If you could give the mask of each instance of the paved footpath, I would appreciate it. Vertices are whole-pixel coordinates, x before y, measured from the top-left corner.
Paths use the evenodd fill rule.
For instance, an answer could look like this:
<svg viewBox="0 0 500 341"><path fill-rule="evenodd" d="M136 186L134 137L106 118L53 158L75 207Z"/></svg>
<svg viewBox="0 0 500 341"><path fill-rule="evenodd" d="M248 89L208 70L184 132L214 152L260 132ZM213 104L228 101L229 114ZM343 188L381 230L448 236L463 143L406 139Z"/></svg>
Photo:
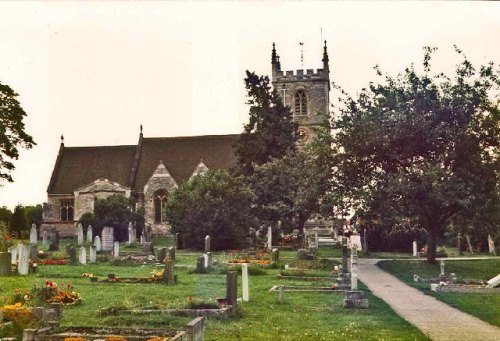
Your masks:
<svg viewBox="0 0 500 341"><path fill-rule="evenodd" d="M447 340L460 341L478 340L483 341L500 341L500 328L490 324L450 306L407 285L392 275L380 269L376 264L379 260L358 258L358 278L377 296L390 305L395 312L415 326L435 341Z"/></svg>

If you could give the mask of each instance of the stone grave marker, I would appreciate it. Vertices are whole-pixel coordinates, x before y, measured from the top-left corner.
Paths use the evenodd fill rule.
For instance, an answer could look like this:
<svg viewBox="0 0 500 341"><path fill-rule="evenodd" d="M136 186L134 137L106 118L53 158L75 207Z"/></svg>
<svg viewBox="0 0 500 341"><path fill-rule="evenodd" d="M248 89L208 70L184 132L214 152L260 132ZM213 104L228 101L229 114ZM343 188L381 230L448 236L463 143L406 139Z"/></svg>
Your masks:
<svg viewBox="0 0 500 341"><path fill-rule="evenodd" d="M272 264L274 265L278 265L279 263L279 250L277 248L273 248L275 249L272 249Z"/></svg>
<svg viewBox="0 0 500 341"><path fill-rule="evenodd" d="M119 241L115 241L114 244L113 251L113 255L114 257L118 257L120 252L120 248Z"/></svg>
<svg viewBox="0 0 500 341"><path fill-rule="evenodd" d="M462 236L460 232L457 235L457 248L459 252L459 255L463 255L462 244Z"/></svg>
<svg viewBox="0 0 500 341"><path fill-rule="evenodd" d="M249 300L249 290L248 271L248 263L243 263L242 266L242 299L244 302L248 302Z"/></svg>
<svg viewBox="0 0 500 341"><path fill-rule="evenodd" d="M33 223L30 230L30 244L37 244L37 232L36 225L37 224Z"/></svg>
<svg viewBox="0 0 500 341"><path fill-rule="evenodd" d="M31 260L35 262L38 260L38 249L36 244L33 244L29 246L30 256Z"/></svg>
<svg viewBox="0 0 500 341"><path fill-rule="evenodd" d="M472 254L474 254L473 248L472 245L470 238L470 236L468 235L466 235L466 240L469 248L469 252Z"/></svg>
<svg viewBox="0 0 500 341"><path fill-rule="evenodd" d="M83 227L81 223L78 223L77 228L77 243L78 245L82 245L84 241L83 234Z"/></svg>
<svg viewBox="0 0 500 341"><path fill-rule="evenodd" d="M270 251L272 248L272 227L270 226L268 227L267 242L267 247Z"/></svg>
<svg viewBox="0 0 500 341"><path fill-rule="evenodd" d="M173 247L169 247L168 250L168 258L173 261L177 260L176 259L176 249Z"/></svg>
<svg viewBox="0 0 500 341"><path fill-rule="evenodd" d="M206 254L208 259L208 267L210 268L212 265L212 256L211 252L207 252Z"/></svg>
<svg viewBox="0 0 500 341"><path fill-rule="evenodd" d="M205 253L204 255L203 253L204 262L204 266L207 270L209 267L209 257L207 253Z"/></svg>
<svg viewBox="0 0 500 341"><path fill-rule="evenodd" d="M99 236L95 236L94 241L94 245L96 249L96 253L97 252L101 251L102 247L101 242L101 238Z"/></svg>
<svg viewBox="0 0 500 341"><path fill-rule="evenodd" d="M86 251L85 247L81 246L83 247L80 247L79 260L80 264L86 264Z"/></svg>
<svg viewBox="0 0 500 341"><path fill-rule="evenodd" d="M154 255L154 247L152 242L144 242L143 245L143 252L146 253L150 253Z"/></svg>
<svg viewBox="0 0 500 341"><path fill-rule="evenodd" d="M97 249L95 245L91 245L90 247L89 254L89 263L93 264L97 262L96 261Z"/></svg>
<svg viewBox="0 0 500 341"><path fill-rule="evenodd" d="M205 272L205 261L203 256L199 256L197 259L197 263L196 270L197 273L201 273Z"/></svg>
<svg viewBox="0 0 500 341"><path fill-rule="evenodd" d="M317 228L315 228L314 233L314 248L319 248L319 235L318 235L319 233Z"/></svg>
<svg viewBox="0 0 500 341"><path fill-rule="evenodd" d="M93 236L92 225L89 225L87 229L87 243L92 243L93 239Z"/></svg>
<svg viewBox="0 0 500 341"><path fill-rule="evenodd" d="M47 245L47 239L48 241L47 235L47 231L44 230L42 234L42 245L45 245L43 246Z"/></svg>
<svg viewBox="0 0 500 341"><path fill-rule="evenodd" d="M142 234L141 233L140 240L140 244L144 244L145 242L145 236Z"/></svg>
<svg viewBox="0 0 500 341"><path fill-rule="evenodd" d="M343 302L343 307L345 308L362 309L368 309L369 307L369 303L364 292L360 291L348 291L347 293L346 291L346 296Z"/></svg>
<svg viewBox="0 0 500 341"><path fill-rule="evenodd" d="M169 285L175 283L174 265L174 261L169 259L165 259L165 264L164 275L163 279L165 284Z"/></svg>
<svg viewBox="0 0 500 341"><path fill-rule="evenodd" d="M348 249L347 251L347 237L342 237L342 271L343 273L347 273L348 269L347 258Z"/></svg>
<svg viewBox="0 0 500 341"><path fill-rule="evenodd" d="M210 252L210 237L208 234L205 238L205 244L204 242L205 252Z"/></svg>
<svg viewBox="0 0 500 341"><path fill-rule="evenodd" d="M112 227L104 227L102 231L101 245L102 249L103 250L108 251L112 251L114 246L114 228Z"/></svg>
<svg viewBox="0 0 500 341"><path fill-rule="evenodd" d="M182 249L183 247L182 243L182 239L180 233L175 233L175 244L177 249Z"/></svg>
<svg viewBox="0 0 500 341"><path fill-rule="evenodd" d="M128 229L128 243L129 245L134 243L135 241L134 230L133 223L131 222L129 222Z"/></svg>
<svg viewBox="0 0 500 341"><path fill-rule="evenodd" d="M237 280L238 272L234 270L228 270L227 273L227 285L226 298L227 304L232 306L233 309L235 309L237 305Z"/></svg>
<svg viewBox="0 0 500 341"><path fill-rule="evenodd" d="M285 301L285 286L281 285L280 287L279 285L278 298L279 303L284 303Z"/></svg>
<svg viewBox="0 0 500 341"><path fill-rule="evenodd" d="M498 275L487 281L487 282L489 286L494 288L495 287L499 286L500 284L500 274L498 274Z"/></svg>
<svg viewBox="0 0 500 341"><path fill-rule="evenodd" d="M76 265L77 264L76 249L71 245L70 245L67 250L67 252L69 256L70 260L70 264L72 265Z"/></svg>
<svg viewBox="0 0 500 341"><path fill-rule="evenodd" d="M8 253L9 251L5 252L0 252L0 276L9 275L11 274L11 255ZM0 316L0 324L2 320Z"/></svg>
<svg viewBox="0 0 500 341"><path fill-rule="evenodd" d="M255 228L249 228L249 236L250 246L254 246L255 244L256 234L255 236L256 231Z"/></svg>
<svg viewBox="0 0 500 341"><path fill-rule="evenodd" d="M418 255L417 241L413 241L413 257L417 257Z"/></svg>
<svg viewBox="0 0 500 341"><path fill-rule="evenodd" d="M354 244L351 250L351 290L358 290L358 283L357 266L357 262L358 258L357 253L357 246L355 245Z"/></svg>
<svg viewBox="0 0 500 341"><path fill-rule="evenodd" d="M304 249L299 249L297 252L297 259L300 260L306 260L307 258L307 251Z"/></svg>
<svg viewBox="0 0 500 341"><path fill-rule="evenodd" d="M443 277L445 276L445 264L444 260L441 260L440 263L440 276Z"/></svg>
<svg viewBox="0 0 500 341"><path fill-rule="evenodd" d="M494 241L490 234L488 234L488 242L489 254L496 256L496 251Z"/></svg>
<svg viewBox="0 0 500 341"><path fill-rule="evenodd" d="M21 243L17 245L19 245L18 253L19 252L18 273L21 275L27 275L29 271L29 248L28 246Z"/></svg>
<svg viewBox="0 0 500 341"><path fill-rule="evenodd" d="M7 251L11 253L11 263L16 263L17 261L18 249L18 245L17 245L10 247Z"/></svg>
<svg viewBox="0 0 500 341"><path fill-rule="evenodd" d="M158 249L158 261L160 262L164 262L166 257L166 253L167 249L164 247L162 247Z"/></svg>

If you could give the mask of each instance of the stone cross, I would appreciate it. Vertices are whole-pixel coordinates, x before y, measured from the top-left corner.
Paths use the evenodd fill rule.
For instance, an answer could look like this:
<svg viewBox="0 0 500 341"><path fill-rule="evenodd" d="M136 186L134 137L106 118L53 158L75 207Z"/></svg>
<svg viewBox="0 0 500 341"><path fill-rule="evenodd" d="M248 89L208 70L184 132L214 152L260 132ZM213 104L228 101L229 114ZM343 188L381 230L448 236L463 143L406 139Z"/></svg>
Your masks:
<svg viewBox="0 0 500 341"><path fill-rule="evenodd" d="M272 251L272 264L274 265L278 265L279 261L279 250L277 248L273 248Z"/></svg>
<svg viewBox="0 0 500 341"><path fill-rule="evenodd" d="M86 264L86 251L85 247L81 246L83 247L80 247L80 249L79 260L80 264Z"/></svg>
<svg viewBox="0 0 500 341"><path fill-rule="evenodd" d="M168 250L168 256L170 260L175 261L176 259L176 249L173 247L169 247Z"/></svg>
<svg viewBox="0 0 500 341"><path fill-rule="evenodd" d="M42 245L45 245L43 246L47 245L47 231L44 230L42 234Z"/></svg>
<svg viewBox="0 0 500 341"><path fill-rule="evenodd" d="M243 263L242 266L242 300L246 302L250 301L249 300L249 290L248 271L248 263Z"/></svg>
<svg viewBox="0 0 500 341"><path fill-rule="evenodd" d="M82 245L83 243L83 227L81 223L78 223L77 228L77 243L78 245Z"/></svg>
<svg viewBox="0 0 500 341"><path fill-rule="evenodd" d="M120 248L119 241L115 241L114 244L113 251L113 255L114 257L118 257L120 252Z"/></svg>
<svg viewBox="0 0 500 341"><path fill-rule="evenodd" d="M228 270L227 273L227 278L226 276L227 282L226 281L227 286L226 297L227 304L232 306L233 309L235 309L237 305L237 280L238 272L234 270Z"/></svg>
<svg viewBox="0 0 500 341"><path fill-rule="evenodd" d="M272 248L272 227L270 226L268 227L267 242L267 246L270 251Z"/></svg>
<svg viewBox="0 0 500 341"><path fill-rule="evenodd" d="M134 237L134 232L133 223L131 222L129 222L128 229L128 243L129 245L135 242Z"/></svg>
<svg viewBox="0 0 500 341"><path fill-rule="evenodd" d="M440 263L440 276L445 276L445 264L444 260L441 260Z"/></svg>
<svg viewBox="0 0 500 341"><path fill-rule="evenodd" d="M102 246L101 243L101 238L99 236L95 236L94 241L94 245L96 249L96 253L97 252L101 251Z"/></svg>
<svg viewBox="0 0 500 341"><path fill-rule="evenodd" d="M205 245L204 243L205 248L205 252L210 252L210 237L208 234L205 238Z"/></svg>
<svg viewBox="0 0 500 341"><path fill-rule="evenodd" d="M418 255L417 241L413 241L413 257L417 257Z"/></svg>
<svg viewBox="0 0 500 341"><path fill-rule="evenodd" d="M112 227L104 227L102 231L102 237L101 241L102 245L102 250L108 251L112 251L113 250L114 236L114 228Z"/></svg>
<svg viewBox="0 0 500 341"><path fill-rule="evenodd" d="M489 253L496 256L496 253L494 241L490 234L488 234L488 243Z"/></svg>
<svg viewBox="0 0 500 341"><path fill-rule="evenodd" d="M37 224L33 223L30 230L30 244L37 244L37 232L36 225Z"/></svg>
<svg viewBox="0 0 500 341"><path fill-rule="evenodd" d="M93 237L92 225L89 225L87 229L87 243L92 243Z"/></svg>
<svg viewBox="0 0 500 341"><path fill-rule="evenodd" d="M21 243L17 245L19 245L19 254L18 273L21 275L27 275L29 271L29 250L28 246Z"/></svg>
<svg viewBox="0 0 500 341"><path fill-rule="evenodd" d="M351 290L357 290L358 286L358 282L357 263L358 258L357 253L357 247L358 246L354 245L351 249Z"/></svg>
<svg viewBox="0 0 500 341"><path fill-rule="evenodd" d="M95 245L91 245L90 247L89 256L89 263L93 264L96 263L96 254L97 249Z"/></svg>

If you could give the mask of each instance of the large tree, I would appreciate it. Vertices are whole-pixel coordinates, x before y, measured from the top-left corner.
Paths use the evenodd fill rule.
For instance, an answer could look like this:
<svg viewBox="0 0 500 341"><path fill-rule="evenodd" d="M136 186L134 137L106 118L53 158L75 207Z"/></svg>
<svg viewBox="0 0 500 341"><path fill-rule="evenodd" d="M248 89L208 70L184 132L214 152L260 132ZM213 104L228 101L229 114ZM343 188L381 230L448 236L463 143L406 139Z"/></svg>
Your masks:
<svg viewBox="0 0 500 341"><path fill-rule="evenodd" d="M26 114L17 99L18 95L7 85L0 83L0 180L3 179L12 183L13 179L9 173L15 168L12 160L17 160L19 156L18 148L23 147L29 149L35 144L31 136L25 132L25 126L23 120Z"/></svg>
<svg viewBox="0 0 500 341"><path fill-rule="evenodd" d="M334 123L337 165L335 171L334 192L338 206L347 210L356 209L368 216L393 220L395 224L407 224L425 229L428 236L428 262L435 262L437 237L444 232L453 217L464 215L474 216L477 212L490 205L497 195L495 188L499 181L500 163L500 113L498 92L500 84L500 73L493 63L475 69L460 50L456 49L461 60L452 79L442 74L431 75L431 57L434 49L426 48L423 63L423 71L418 72L413 65L396 76L386 76L385 81L378 84L372 83L355 98L346 98L337 118Z"/></svg>
<svg viewBox="0 0 500 341"><path fill-rule="evenodd" d="M252 194L240 180L231 176L226 172L221 170L210 170L205 174L201 174L182 184L172 194L169 198L166 207L166 219L171 225L174 233L180 233L187 247L198 249L203 249L205 235L211 235L211 247L216 250L240 248L245 245L245 238L249 228L256 226L250 212Z"/></svg>
<svg viewBox="0 0 500 341"><path fill-rule="evenodd" d="M26 215L24 207L22 205L18 204L15 208L10 220L9 229L12 234L16 234L18 238L22 238L29 230L29 224Z"/></svg>
<svg viewBox="0 0 500 341"><path fill-rule="evenodd" d="M269 78L266 76L257 76L255 73L246 71L245 85L247 92L249 108L249 122L244 127L244 131L234 147L237 160L237 174L252 175L255 165L261 165L274 159L278 159L291 152L295 151L297 138L297 123L293 122L293 117L289 107L285 106L282 101L276 90L271 90Z"/></svg>
<svg viewBox="0 0 500 341"><path fill-rule="evenodd" d="M93 226L96 234L100 234L103 227L107 226L114 227L114 235L120 240L124 240L127 235L128 224L131 222L136 223L136 228L142 229L144 222L142 209L136 212L132 209L135 205L135 198L128 198L121 194L115 194L108 197L95 200L94 208L95 226ZM82 219L82 225L85 223L88 227L90 215L85 214L84 221Z"/></svg>

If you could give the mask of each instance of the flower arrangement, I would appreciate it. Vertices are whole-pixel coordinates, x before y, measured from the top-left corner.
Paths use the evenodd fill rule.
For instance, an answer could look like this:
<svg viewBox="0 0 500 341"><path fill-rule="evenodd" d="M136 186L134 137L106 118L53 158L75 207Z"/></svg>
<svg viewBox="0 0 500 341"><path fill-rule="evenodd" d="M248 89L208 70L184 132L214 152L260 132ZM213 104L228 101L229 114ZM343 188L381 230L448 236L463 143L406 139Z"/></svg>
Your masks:
<svg viewBox="0 0 500 341"><path fill-rule="evenodd" d="M64 305L80 303L81 299L80 295L74 291L72 285L61 283L62 287L60 289L55 281L46 281L44 286L36 286L30 290L25 290L23 291L16 289L11 300L14 304L24 304L34 306L41 304L52 303L60 303Z"/></svg>
<svg viewBox="0 0 500 341"><path fill-rule="evenodd" d="M5 320L10 321L16 325L20 326L23 328L29 326L33 319L33 315L31 311L25 304L21 303L17 303L10 305L6 305L1 308Z"/></svg>
<svg viewBox="0 0 500 341"><path fill-rule="evenodd" d="M87 278L93 278L94 276L94 274L90 273L82 273L82 277Z"/></svg>
<svg viewBox="0 0 500 341"><path fill-rule="evenodd" d="M70 338L65 338L64 341L89 341L88 339L80 337L68 337Z"/></svg>
<svg viewBox="0 0 500 341"><path fill-rule="evenodd" d="M164 270L154 270L151 277L155 280L159 281L163 280L164 274Z"/></svg>
<svg viewBox="0 0 500 341"><path fill-rule="evenodd" d="M39 259L36 263L39 265L65 265L69 264L69 260L67 259Z"/></svg>
<svg viewBox="0 0 500 341"><path fill-rule="evenodd" d="M7 252L9 248L13 245L13 240L11 236L8 232L6 228L4 223L0 223L0 252Z"/></svg>

